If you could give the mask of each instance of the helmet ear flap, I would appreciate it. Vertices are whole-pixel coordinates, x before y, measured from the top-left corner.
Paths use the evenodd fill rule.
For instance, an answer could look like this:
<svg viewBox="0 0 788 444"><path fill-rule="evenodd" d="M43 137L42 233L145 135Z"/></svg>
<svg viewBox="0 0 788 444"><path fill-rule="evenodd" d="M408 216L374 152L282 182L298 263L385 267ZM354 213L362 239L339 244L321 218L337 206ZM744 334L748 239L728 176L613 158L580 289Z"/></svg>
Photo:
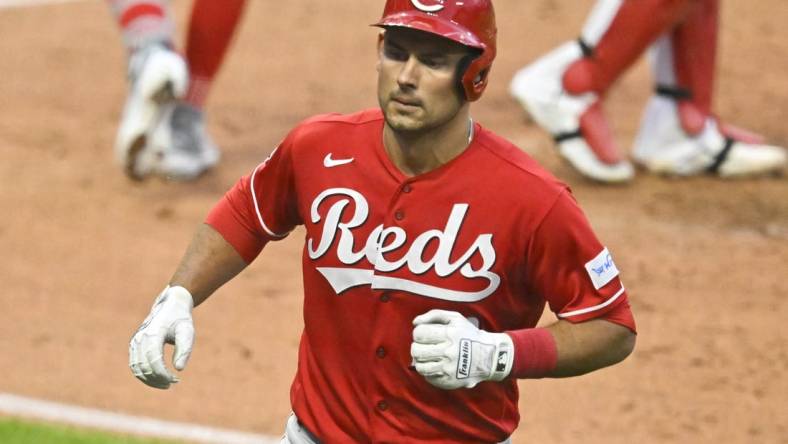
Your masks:
<svg viewBox="0 0 788 444"><path fill-rule="evenodd" d="M469 53L469 54L463 57L457 64L455 77L456 81L456 86L459 96L465 100L469 100L465 85L465 78L468 73L468 69L476 58L478 57L478 54Z"/></svg>
<svg viewBox="0 0 788 444"><path fill-rule="evenodd" d="M457 85L461 97L468 101L475 101L480 97L481 93L485 86L490 67L486 67L477 72L473 72L479 68L473 66L482 56L484 52L475 50L460 60L457 67Z"/></svg>

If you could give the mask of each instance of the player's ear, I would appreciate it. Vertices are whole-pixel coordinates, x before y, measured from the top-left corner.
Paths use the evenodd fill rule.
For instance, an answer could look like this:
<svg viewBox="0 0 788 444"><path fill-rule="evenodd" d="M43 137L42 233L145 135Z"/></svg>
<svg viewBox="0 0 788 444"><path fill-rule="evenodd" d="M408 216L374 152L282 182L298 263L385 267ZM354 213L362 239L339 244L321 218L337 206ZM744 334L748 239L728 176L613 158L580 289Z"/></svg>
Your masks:
<svg viewBox="0 0 788 444"><path fill-rule="evenodd" d="M381 31L378 35L377 44L377 50L378 56L377 61L375 66L377 72L380 72L382 54L384 41L384 37L385 31Z"/></svg>

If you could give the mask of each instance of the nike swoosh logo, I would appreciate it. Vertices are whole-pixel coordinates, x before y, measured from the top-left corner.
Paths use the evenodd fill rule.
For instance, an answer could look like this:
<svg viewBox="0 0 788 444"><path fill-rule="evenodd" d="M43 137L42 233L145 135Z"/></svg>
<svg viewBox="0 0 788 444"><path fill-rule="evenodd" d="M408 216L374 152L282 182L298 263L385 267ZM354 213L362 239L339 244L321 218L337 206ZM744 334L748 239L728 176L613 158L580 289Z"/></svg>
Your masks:
<svg viewBox="0 0 788 444"><path fill-rule="evenodd" d="M353 162L354 158L350 157L351 158L339 159L332 159L332 153L328 153L323 160L323 165L327 168L329 168L347 164Z"/></svg>

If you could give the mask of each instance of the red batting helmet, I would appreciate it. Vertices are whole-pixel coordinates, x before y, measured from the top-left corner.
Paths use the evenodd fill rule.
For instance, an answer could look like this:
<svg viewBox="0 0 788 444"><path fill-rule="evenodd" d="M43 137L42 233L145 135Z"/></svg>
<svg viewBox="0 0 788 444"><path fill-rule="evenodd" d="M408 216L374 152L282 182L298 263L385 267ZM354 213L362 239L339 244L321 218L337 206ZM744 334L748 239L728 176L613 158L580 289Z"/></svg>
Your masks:
<svg viewBox="0 0 788 444"><path fill-rule="evenodd" d="M462 75L461 82L467 100L474 101L480 97L487 84L488 74L496 54L496 29L493 5L491 0L387 0L381 20L374 25L385 28L397 26L410 28L438 35L466 46L480 50L481 54L470 63Z"/></svg>

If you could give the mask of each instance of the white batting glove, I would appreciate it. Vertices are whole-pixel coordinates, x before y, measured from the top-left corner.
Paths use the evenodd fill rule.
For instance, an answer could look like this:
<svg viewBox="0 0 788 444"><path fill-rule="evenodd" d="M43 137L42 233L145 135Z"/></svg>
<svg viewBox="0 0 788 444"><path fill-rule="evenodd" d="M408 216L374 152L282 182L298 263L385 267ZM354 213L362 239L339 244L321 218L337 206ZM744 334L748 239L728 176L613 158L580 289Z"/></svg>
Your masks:
<svg viewBox="0 0 788 444"><path fill-rule="evenodd" d="M431 384L442 389L472 388L480 382L488 380L501 381L510 373L513 361L513 341L506 333L491 333L480 329L459 313L445 310L432 310L414 318L413 342L411 346L411 353L415 368Z"/></svg>
<svg viewBox="0 0 788 444"><path fill-rule="evenodd" d="M179 286L172 287L168 286L160 294L155 301L150 313L133 336L129 345L129 366L136 377L149 386L161 389L168 389L171 383L176 383L180 380L169 371L165 365L163 355L165 343L174 344L173 364L178 371L184 369L192 350L194 339L194 330L191 312L193 308L193 299L188 290Z"/></svg>

